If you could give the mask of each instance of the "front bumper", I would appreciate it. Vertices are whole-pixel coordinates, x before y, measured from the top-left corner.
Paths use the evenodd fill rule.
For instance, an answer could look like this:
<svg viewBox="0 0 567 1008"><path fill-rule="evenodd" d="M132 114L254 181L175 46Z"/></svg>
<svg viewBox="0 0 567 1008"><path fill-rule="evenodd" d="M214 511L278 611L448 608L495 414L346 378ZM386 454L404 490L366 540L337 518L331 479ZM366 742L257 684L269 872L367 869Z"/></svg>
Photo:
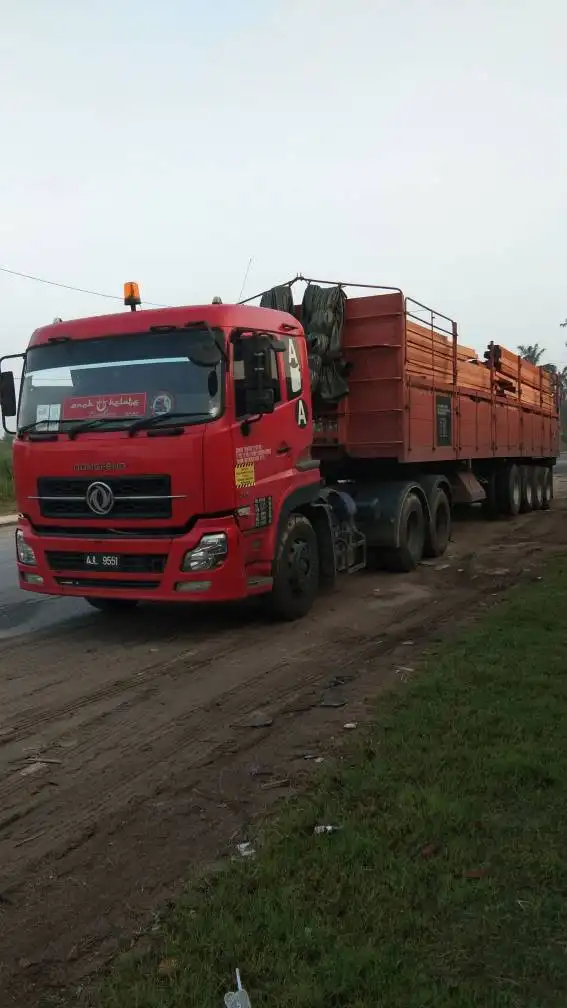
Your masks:
<svg viewBox="0 0 567 1008"><path fill-rule="evenodd" d="M242 535L233 518L202 519L184 536L169 538L164 536L95 538L38 534L26 520L19 521L18 529L23 533L26 544L35 552L36 565L21 564L17 559L21 589L54 596L131 599L159 602L215 602L241 599L252 593L244 562ZM196 548L203 536L216 533L225 533L228 544L227 556L214 569L183 573L181 566L185 553ZM76 557L93 553L122 557L121 569L91 570L78 563Z"/></svg>

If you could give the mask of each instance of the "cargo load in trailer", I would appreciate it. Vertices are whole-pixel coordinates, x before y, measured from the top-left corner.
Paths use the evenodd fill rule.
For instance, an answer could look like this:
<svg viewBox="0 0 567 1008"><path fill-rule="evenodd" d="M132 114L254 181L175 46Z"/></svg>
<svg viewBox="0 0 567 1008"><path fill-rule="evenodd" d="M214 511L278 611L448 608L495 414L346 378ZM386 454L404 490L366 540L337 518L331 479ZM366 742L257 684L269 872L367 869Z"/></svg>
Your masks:
<svg viewBox="0 0 567 1008"><path fill-rule="evenodd" d="M131 312L57 323L35 330L25 353L19 403L7 357L0 361L0 399L4 424L18 416L13 468L20 516L15 543L20 585L31 592L83 597L100 610L120 610L144 601L198 603L266 596L276 617L293 620L308 612L319 590L334 586L338 576L370 565L409 571L425 556L439 556L447 549L454 505L482 503L487 513L507 515L551 506L552 468L559 450L558 394L554 376L490 341L483 356L460 343L455 322L390 288L366 287L362 296L346 298L345 285L306 281L300 304L293 303L297 279L261 294L258 305L224 303L140 311L137 284L126 284L125 301Z"/></svg>

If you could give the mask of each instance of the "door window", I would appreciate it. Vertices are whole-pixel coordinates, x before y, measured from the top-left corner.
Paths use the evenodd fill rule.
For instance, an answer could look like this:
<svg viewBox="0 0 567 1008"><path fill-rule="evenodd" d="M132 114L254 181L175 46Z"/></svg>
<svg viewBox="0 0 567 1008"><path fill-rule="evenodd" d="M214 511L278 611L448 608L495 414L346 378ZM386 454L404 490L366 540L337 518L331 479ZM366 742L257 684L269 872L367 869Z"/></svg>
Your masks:
<svg viewBox="0 0 567 1008"><path fill-rule="evenodd" d="M246 388L250 383L253 377L251 370L253 363L252 356L246 353L245 338L234 340L233 347L233 376L235 396L235 411L237 419L246 415ZM276 352L272 349L267 349L264 354L264 384L266 388L272 388L274 392L274 401L276 405L281 401L281 394Z"/></svg>

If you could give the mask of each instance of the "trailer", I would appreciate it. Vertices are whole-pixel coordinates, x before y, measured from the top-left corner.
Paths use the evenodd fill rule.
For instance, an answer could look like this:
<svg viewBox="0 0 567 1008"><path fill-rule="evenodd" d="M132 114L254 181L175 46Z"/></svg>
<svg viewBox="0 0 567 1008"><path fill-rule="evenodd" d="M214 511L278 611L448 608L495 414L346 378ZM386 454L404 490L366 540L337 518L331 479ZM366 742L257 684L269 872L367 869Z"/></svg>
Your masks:
<svg viewBox="0 0 567 1008"><path fill-rule="evenodd" d="M265 596L278 619L297 619L308 611L320 590L335 586L338 576L372 565L409 572L426 556L442 556L450 537L452 510L459 504L479 504L491 517L550 507L553 493L552 469L559 450L558 392L554 377L489 340L483 357L460 343L456 322L406 297L400 289L367 287L362 296L346 298L345 285L308 280L300 304L293 303L298 278L258 295L259 304L207 305L139 311L137 285L126 285L125 300L131 312L52 324L35 331L25 354L19 404L12 373L0 367L0 400L4 422L18 415L13 467L20 518L16 534L16 556L23 590L83 597L98 609L116 611L147 601L201 603Z"/></svg>

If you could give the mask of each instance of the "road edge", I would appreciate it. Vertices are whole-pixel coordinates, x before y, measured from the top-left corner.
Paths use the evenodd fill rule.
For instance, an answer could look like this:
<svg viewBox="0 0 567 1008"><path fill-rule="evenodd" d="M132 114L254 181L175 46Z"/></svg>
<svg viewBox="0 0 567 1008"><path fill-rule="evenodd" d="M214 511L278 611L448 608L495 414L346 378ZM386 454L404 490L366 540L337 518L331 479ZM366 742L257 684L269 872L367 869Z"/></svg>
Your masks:
<svg viewBox="0 0 567 1008"><path fill-rule="evenodd" d="M17 524L18 520L18 515L6 515L4 516L0 515L0 526L8 526Z"/></svg>

